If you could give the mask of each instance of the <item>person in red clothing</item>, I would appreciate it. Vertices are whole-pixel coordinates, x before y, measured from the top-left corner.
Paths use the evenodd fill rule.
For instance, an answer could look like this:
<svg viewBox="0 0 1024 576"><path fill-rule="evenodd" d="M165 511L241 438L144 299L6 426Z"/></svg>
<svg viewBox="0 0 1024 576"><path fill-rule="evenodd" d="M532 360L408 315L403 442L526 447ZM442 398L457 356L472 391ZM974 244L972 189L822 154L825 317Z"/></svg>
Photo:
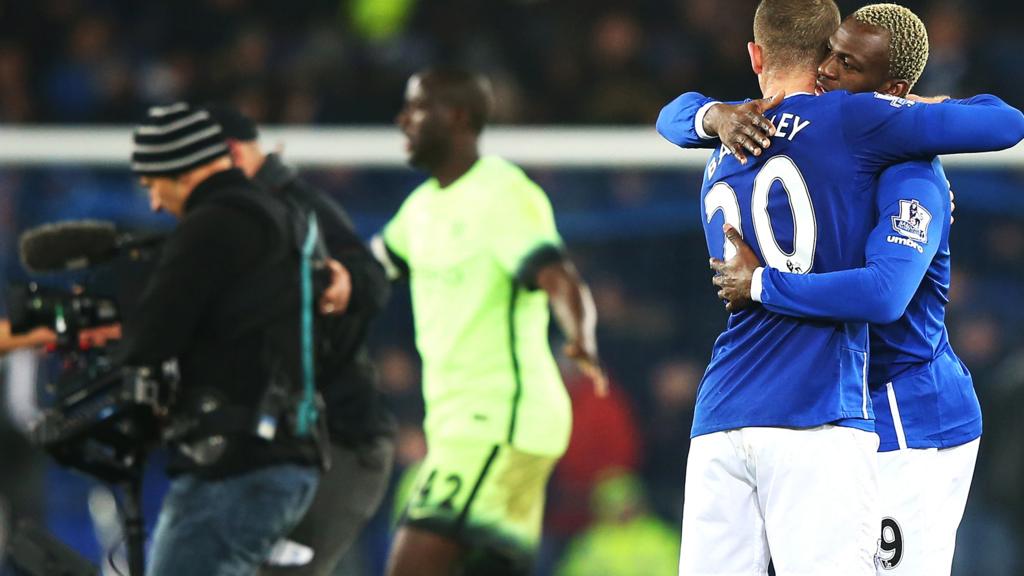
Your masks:
<svg viewBox="0 0 1024 576"><path fill-rule="evenodd" d="M648 502L653 512L673 524L681 522L683 493L681 480L685 475L690 429L692 425L695 398L702 374L701 366L691 358L676 357L666 359L657 365L651 374L645 406L642 433L645 443L641 474L648 492Z"/></svg>
<svg viewBox="0 0 1024 576"><path fill-rule="evenodd" d="M545 521L545 541L541 561L544 566L554 561L571 538L586 529L591 520L590 492L604 474L612 469L635 470L639 464L641 449L639 436L628 398L614 381L610 381L607 396L598 396L589 379L580 375L565 374L564 379L572 401L573 421L570 441L567 451L555 469L549 488L549 505Z"/></svg>

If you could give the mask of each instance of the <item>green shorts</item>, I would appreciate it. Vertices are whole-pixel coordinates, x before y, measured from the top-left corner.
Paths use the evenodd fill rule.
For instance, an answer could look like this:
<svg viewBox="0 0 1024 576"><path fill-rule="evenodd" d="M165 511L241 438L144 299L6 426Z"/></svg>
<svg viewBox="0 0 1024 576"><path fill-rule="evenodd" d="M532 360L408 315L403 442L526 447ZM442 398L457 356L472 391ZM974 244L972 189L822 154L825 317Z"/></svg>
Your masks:
<svg viewBox="0 0 1024 576"><path fill-rule="evenodd" d="M531 562L539 542L545 501L545 487L557 458L526 453L506 444L486 444L470 441L450 440L432 445L417 475L403 518L404 524L455 539L471 550Z"/></svg>

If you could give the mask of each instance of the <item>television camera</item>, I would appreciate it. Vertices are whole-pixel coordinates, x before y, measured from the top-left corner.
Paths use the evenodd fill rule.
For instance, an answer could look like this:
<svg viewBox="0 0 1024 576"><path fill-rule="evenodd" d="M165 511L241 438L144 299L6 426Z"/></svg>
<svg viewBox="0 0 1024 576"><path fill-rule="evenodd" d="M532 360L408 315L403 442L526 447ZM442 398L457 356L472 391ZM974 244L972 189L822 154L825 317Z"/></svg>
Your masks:
<svg viewBox="0 0 1024 576"><path fill-rule="evenodd" d="M170 361L158 366L121 366L116 363L118 338L91 339L89 335L101 330L118 337L120 323L131 317L146 279L159 253L163 235L119 233L111 222L73 221L40 226L24 233L19 240L22 264L34 276L31 283L9 286L7 297L12 333L20 333L44 326L56 333L56 343L51 347L58 373L46 387L52 401L31 431L32 440L62 464L123 488L122 508L131 575L143 574L143 543L140 492L145 457L151 447L159 441L168 412L173 403L178 379L176 363ZM43 280L64 279L63 287L43 287Z"/></svg>

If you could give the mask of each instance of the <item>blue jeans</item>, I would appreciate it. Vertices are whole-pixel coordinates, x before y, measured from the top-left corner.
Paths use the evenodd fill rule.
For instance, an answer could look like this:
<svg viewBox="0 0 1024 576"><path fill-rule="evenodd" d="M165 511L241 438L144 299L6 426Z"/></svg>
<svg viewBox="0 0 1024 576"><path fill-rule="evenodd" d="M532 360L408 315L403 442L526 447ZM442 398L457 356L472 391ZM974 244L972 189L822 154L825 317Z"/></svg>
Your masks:
<svg viewBox="0 0 1024 576"><path fill-rule="evenodd" d="M216 481L199 479L191 475L183 475L173 480L163 504L151 547L147 576L250 576L254 574L277 540L290 532L304 515L314 496L319 480L319 471L313 467L293 465L279 465Z"/></svg>

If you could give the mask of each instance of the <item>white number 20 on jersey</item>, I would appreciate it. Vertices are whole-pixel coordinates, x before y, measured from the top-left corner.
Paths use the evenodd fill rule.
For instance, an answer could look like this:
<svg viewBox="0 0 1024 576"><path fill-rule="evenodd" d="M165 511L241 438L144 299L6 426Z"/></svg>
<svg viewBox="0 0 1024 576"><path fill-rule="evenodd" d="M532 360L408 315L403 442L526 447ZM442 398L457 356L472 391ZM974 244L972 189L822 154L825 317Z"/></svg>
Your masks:
<svg viewBox="0 0 1024 576"><path fill-rule="evenodd" d="M812 202L805 180L793 160L785 156L775 156L767 161L754 179L751 201L751 212L758 245L768 267L796 273L809 273L813 264L816 242L816 220ZM775 181L780 181L786 193L793 216L793 253L785 253L776 240L768 210L769 191ZM710 189L704 200L706 219L709 224L716 213L721 211L726 222L734 226L742 235L742 217L736 193L730 185L720 181ZM735 249L726 238L724 245L724 255L727 260L735 255Z"/></svg>

